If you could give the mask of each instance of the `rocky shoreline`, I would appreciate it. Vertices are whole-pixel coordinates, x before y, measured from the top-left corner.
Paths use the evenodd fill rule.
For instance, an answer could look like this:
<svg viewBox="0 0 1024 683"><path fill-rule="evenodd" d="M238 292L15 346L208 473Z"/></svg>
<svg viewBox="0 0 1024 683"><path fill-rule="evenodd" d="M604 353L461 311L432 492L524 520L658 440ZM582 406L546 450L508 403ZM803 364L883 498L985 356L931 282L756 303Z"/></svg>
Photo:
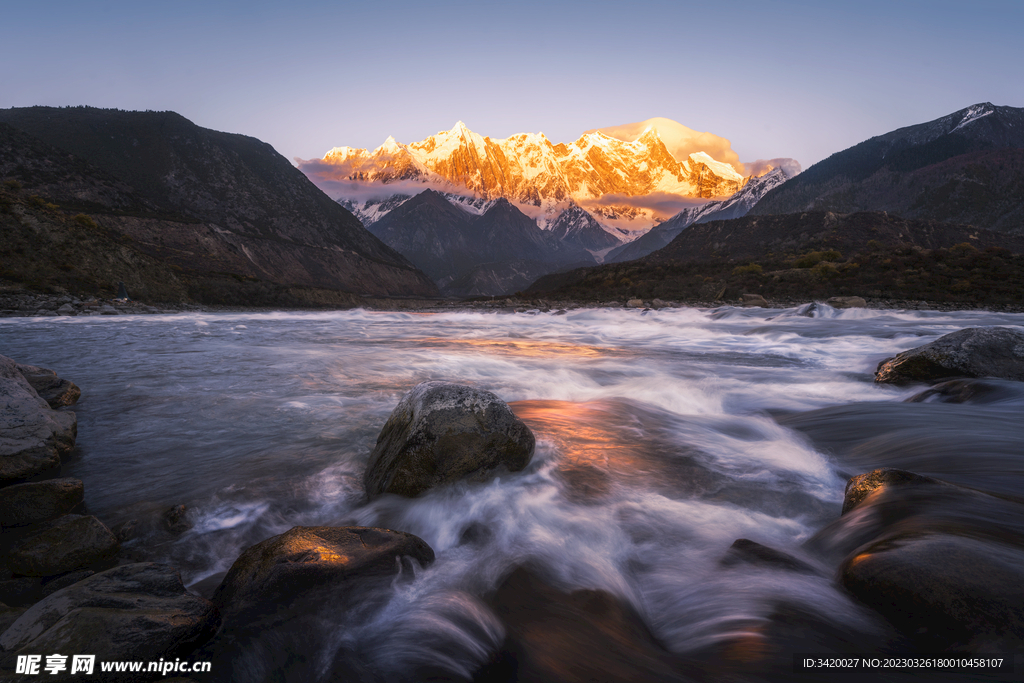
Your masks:
<svg viewBox="0 0 1024 683"><path fill-rule="evenodd" d="M456 310L494 311L502 313L555 312L579 309L607 309L716 308L724 306L760 307L778 309L797 307L814 302L804 299L779 298L765 299L758 295L744 295L736 300L659 300L628 299L621 301L558 300L541 298L499 297L483 300L419 299L393 299L363 298L361 308L368 310L442 312ZM0 317L36 317L118 315L139 315L216 312L268 312L284 310L350 310L352 306L302 309L285 309L261 306L234 306L185 303L159 303L149 304L132 300L43 294L24 291L4 291L0 288ZM1016 313L1024 312L1024 305L998 304L991 305L852 297L833 297L822 302L837 308L858 307L880 310L921 310L944 311L980 310ZM851 304L836 301L850 299L860 300Z"/></svg>
<svg viewBox="0 0 1024 683"><path fill-rule="evenodd" d="M788 612L784 600L762 628L763 642L723 641L708 651L683 656L664 649L630 605L600 589L564 592L539 567L516 566L484 600L501 625L502 640L471 678L449 678L441 671L422 671L424 678L485 682L606 680L791 680L794 647L839 654L874 649L901 653L1024 654L1024 503L901 470L885 468L853 476L847 483L841 516L791 554L740 538L721 557L722 569L745 564L834 581L891 631L885 638L838 634L820 618ZM434 562L434 551L421 538L399 530L363 527L297 527L245 549L209 600L186 589L174 566L135 561L120 546L131 530L113 531L81 509L84 482L60 476L61 459L75 447L77 387L52 371L0 357L0 674L11 672L19 654L90 653L102 661L186 658L213 662L212 680L230 680L252 651L268 653L271 669L259 680L295 679L324 673L303 662L302 633L317 627L315 608L328 601L338 609L373 609L384 601L408 562L420 567ZM495 394L447 382L427 382L416 387L397 405L380 434L366 469L364 484L369 498L385 494L415 497L427 490L465 480L480 481L522 470L532 458L536 438ZM881 362L876 382L915 381L988 376L1024 378L1024 334L1002 328L968 328ZM339 654L327 673L340 680L376 680L357 659ZM182 509L165 512L168 529L182 521ZM162 676L145 672L118 679L148 681ZM65 670L47 680L77 680Z"/></svg>

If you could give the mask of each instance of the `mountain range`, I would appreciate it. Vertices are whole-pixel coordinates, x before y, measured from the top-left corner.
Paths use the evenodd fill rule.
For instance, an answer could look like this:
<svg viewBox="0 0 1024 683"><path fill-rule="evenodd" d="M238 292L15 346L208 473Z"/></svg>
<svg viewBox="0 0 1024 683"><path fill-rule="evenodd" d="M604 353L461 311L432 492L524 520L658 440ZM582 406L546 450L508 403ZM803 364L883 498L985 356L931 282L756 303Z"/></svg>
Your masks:
<svg viewBox="0 0 1024 683"><path fill-rule="evenodd" d="M269 145L254 138L204 129L173 112L129 112L82 107L62 108L36 107L0 110L4 150L0 163L0 174L65 214L79 213L92 224L128 239L131 250L199 278L229 276L288 287L311 288L370 296L437 296L436 286L410 262L365 230L354 216L324 194Z"/></svg>
<svg viewBox="0 0 1024 683"><path fill-rule="evenodd" d="M587 132L571 143L553 143L542 133L523 133L500 139L481 136L459 122L451 129L405 145L391 137L374 150L338 147L327 152L322 159L300 163L300 167L323 188L334 182L334 195L344 199L367 195L367 188L377 188L377 196L418 194L424 187L489 200L505 198L545 228L572 204L583 207L604 224L641 232L668 216L661 207L675 201L677 209L689 204L685 200L731 196L749 180L730 163L713 158L708 152L672 145L680 159L671 153L659 131L659 126L679 135L674 127L690 131L667 119L655 119L631 140L618 139L599 130Z"/></svg>

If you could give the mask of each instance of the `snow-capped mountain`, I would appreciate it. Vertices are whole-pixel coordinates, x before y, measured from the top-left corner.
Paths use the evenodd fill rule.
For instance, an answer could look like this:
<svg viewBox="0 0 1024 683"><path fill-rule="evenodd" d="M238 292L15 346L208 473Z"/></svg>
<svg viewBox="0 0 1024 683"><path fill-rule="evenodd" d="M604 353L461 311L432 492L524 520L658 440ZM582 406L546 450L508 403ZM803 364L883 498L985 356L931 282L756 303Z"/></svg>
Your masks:
<svg viewBox="0 0 1024 683"><path fill-rule="evenodd" d="M760 177L750 179L744 188L727 199L710 202L702 206L685 209L670 219L656 226L640 238L608 253L605 262L619 262L633 260L647 255L667 245L684 229L696 223L703 223L715 220L727 220L744 216L770 191L786 182L790 177L783 167L773 169Z"/></svg>
<svg viewBox="0 0 1024 683"><path fill-rule="evenodd" d="M315 179L357 183L362 187L401 184L404 194L419 194L408 190L410 183L422 183L436 190L488 200L506 198L546 228L572 203L603 217L602 224L645 230L663 217L636 199L651 196L685 198L707 198L731 196L748 182L731 164L719 161L701 150L678 160L671 154L654 126L647 127L636 139L627 142L593 130L571 143L553 143L542 133L525 133L498 140L478 135L459 122L451 130L442 131L419 142L403 144L390 137L374 151L337 146L315 163Z"/></svg>

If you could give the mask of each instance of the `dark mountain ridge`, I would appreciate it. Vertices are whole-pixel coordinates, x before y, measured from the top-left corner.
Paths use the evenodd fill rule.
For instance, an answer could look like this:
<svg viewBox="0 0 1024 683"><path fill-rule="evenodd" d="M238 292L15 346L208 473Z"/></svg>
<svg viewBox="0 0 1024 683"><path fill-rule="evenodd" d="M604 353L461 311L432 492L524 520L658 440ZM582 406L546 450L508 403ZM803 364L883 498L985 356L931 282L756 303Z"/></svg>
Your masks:
<svg viewBox="0 0 1024 683"><path fill-rule="evenodd" d="M819 162L767 194L749 213L771 215L809 211L855 212L860 211L885 211L907 217L976 225L1005 232L1024 233L1024 109L981 103L926 123L906 127L870 139Z"/></svg>
<svg viewBox="0 0 1024 683"><path fill-rule="evenodd" d="M61 109L36 107L0 111L5 147L0 162L0 175L18 180L29 190L51 200L71 212L80 210L105 227L130 237L134 248L161 261L195 272L232 274L277 283L380 296L435 296L437 288L409 262L365 230L353 215L326 196L269 145L250 137L200 128L174 112L127 112L82 107Z"/></svg>
<svg viewBox="0 0 1024 683"><path fill-rule="evenodd" d="M551 297L603 300L639 297L695 300L732 299L744 292L767 296L804 299L844 295L984 303L1019 303L1024 300L1024 238L970 226L902 218L879 212L844 214L813 212L775 216L753 216L694 225L681 232L668 246L641 259L543 276L526 291Z"/></svg>
<svg viewBox="0 0 1024 683"><path fill-rule="evenodd" d="M434 279L445 293L460 296L505 294L519 290L541 274L570 265L594 263L592 255L582 247L560 239L558 235L542 229L506 199L500 197L481 215L472 214L453 204L441 193L429 189L400 204L368 228L384 242L406 257Z"/></svg>

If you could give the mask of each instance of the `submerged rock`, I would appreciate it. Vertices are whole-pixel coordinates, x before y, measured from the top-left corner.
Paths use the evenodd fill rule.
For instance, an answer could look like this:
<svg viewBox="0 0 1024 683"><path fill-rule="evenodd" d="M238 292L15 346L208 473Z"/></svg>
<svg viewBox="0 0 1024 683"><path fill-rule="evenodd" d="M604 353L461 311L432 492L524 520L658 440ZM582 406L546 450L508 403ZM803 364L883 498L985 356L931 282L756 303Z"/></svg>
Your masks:
<svg viewBox="0 0 1024 683"><path fill-rule="evenodd" d="M422 539L411 534L379 528L359 527L326 527L297 527L252 546L238 557L214 594L213 601L225 615L254 611L277 611L319 589L351 588L353 580L391 576L400 570L400 558L408 556L424 564L434 561L434 552Z"/></svg>
<svg viewBox="0 0 1024 683"><path fill-rule="evenodd" d="M84 489L82 481L74 478L60 478L37 482L22 483L5 488L0 499L0 527L21 526L51 520L69 512L83 501Z"/></svg>
<svg viewBox="0 0 1024 683"><path fill-rule="evenodd" d="M814 568L807 563L789 554L769 547L748 539L740 539L736 540L720 561L719 565L727 567L746 564L758 567L791 571L801 573L815 573Z"/></svg>
<svg viewBox="0 0 1024 683"><path fill-rule="evenodd" d="M506 627L507 637L494 661L473 678L477 681L530 681L536 683L569 683L579 681L601 681L605 683L642 681L661 682L689 680L676 669L682 663L659 644L638 614L627 604L607 592L598 590L581 590L565 593L552 586L534 571L519 567L499 587L488 603Z"/></svg>
<svg viewBox="0 0 1024 683"><path fill-rule="evenodd" d="M925 647L979 651L1024 651L1024 552L1021 548L964 536L937 533L925 535L912 534L885 538L849 558L840 569L843 586L864 603L878 611L897 628Z"/></svg>
<svg viewBox="0 0 1024 683"><path fill-rule="evenodd" d="M515 472L525 468L533 454L535 439L529 428L514 414L506 403L492 393L453 383L433 381L419 384L398 403L378 437L375 449L370 456L364 479L366 491L370 497L385 493L415 496L431 488L465 478L484 479L500 468Z"/></svg>
<svg viewBox="0 0 1024 683"><path fill-rule="evenodd" d="M4 668L13 663L17 654L82 653L95 654L98 661L125 660L152 661L186 655L211 637L218 625L217 611L209 601L190 593L184 588L177 570L170 566L151 563L141 563L120 566L90 577L54 593L28 609L0 636L1 660ZM80 680L81 674L72 675L67 670L58 676L46 675L47 680ZM144 673L136 677L127 677L117 680L150 680L153 675Z"/></svg>
<svg viewBox="0 0 1024 683"><path fill-rule="evenodd" d="M180 534L192 528L193 524L187 517L187 509L185 505L178 505L165 510L161 517L165 528L173 533Z"/></svg>
<svg viewBox="0 0 1024 683"><path fill-rule="evenodd" d="M988 377L1024 381L1024 333L1004 327L982 327L978 328L967 328L945 335L930 343L901 353L894 357L881 361L876 369L875 382L884 383L903 383L913 381L928 381L958 377Z"/></svg>
<svg viewBox="0 0 1024 683"><path fill-rule="evenodd" d="M7 559L10 570L17 574L29 576L49 576L91 566L111 560L117 555L120 545L110 530L95 517L69 514L42 525L12 546Z"/></svg>
<svg viewBox="0 0 1024 683"><path fill-rule="evenodd" d="M1007 499L905 471L885 469L852 478L847 490L846 513L807 542L806 548L837 560L841 584L859 601L885 618L915 652L1024 652L1024 504L1016 499Z"/></svg>

